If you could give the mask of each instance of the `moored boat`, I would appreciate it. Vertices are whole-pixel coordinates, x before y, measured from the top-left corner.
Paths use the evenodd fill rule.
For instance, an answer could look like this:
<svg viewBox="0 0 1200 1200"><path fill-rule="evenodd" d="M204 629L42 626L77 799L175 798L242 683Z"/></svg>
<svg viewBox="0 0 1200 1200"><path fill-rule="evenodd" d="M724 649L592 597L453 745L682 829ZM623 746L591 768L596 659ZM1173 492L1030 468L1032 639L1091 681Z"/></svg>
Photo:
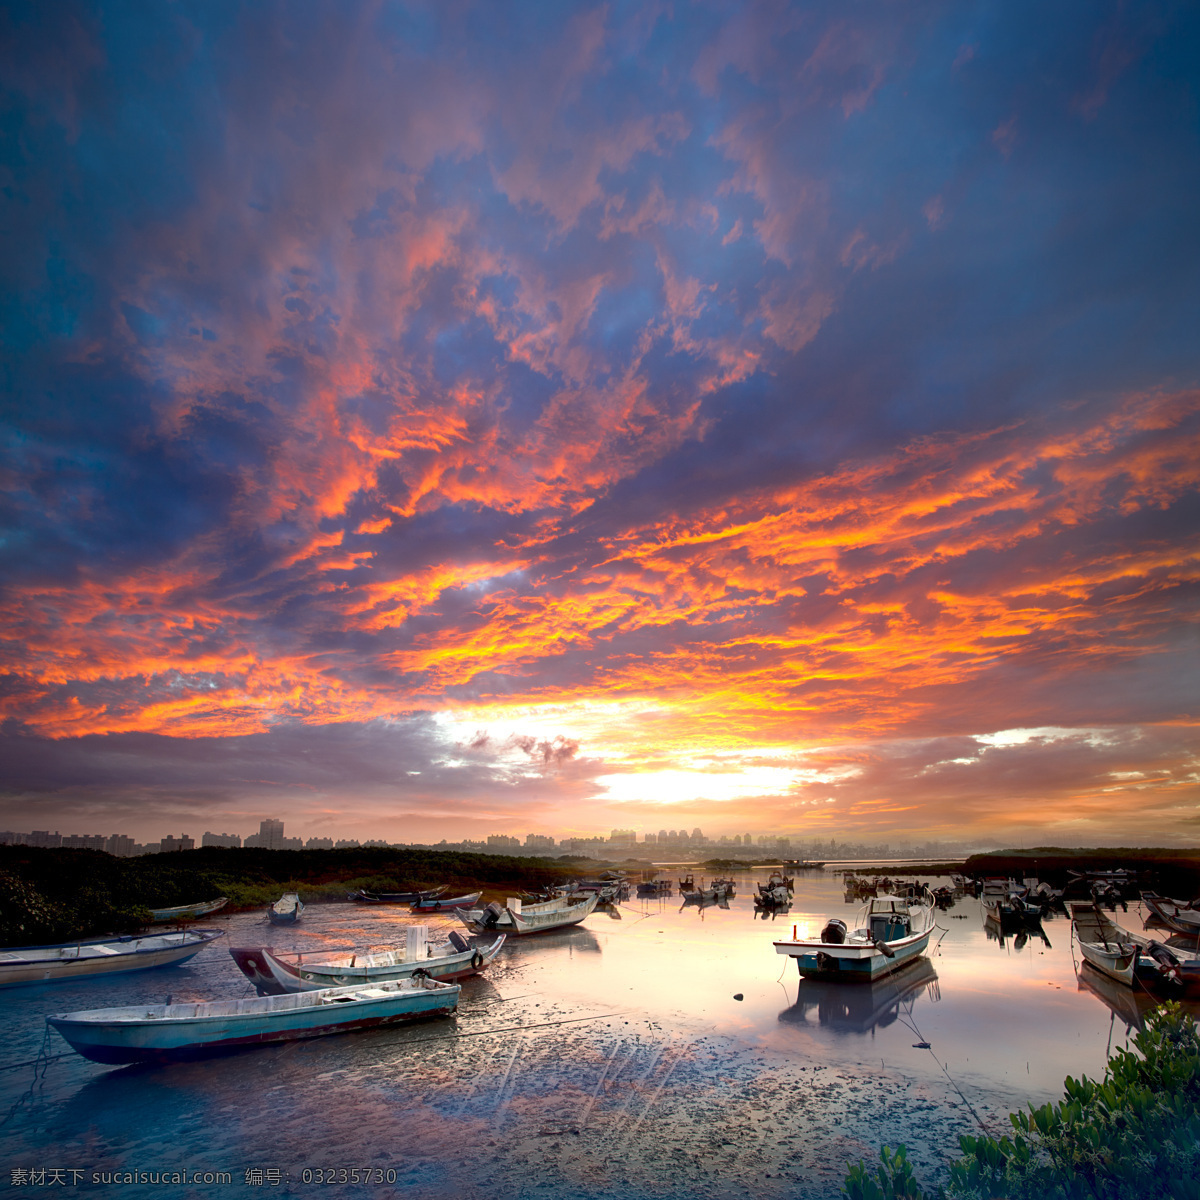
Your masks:
<svg viewBox="0 0 1200 1200"><path fill-rule="evenodd" d="M198 919L217 911L225 906L228 902L227 897L220 897L211 901L166 908L150 909L152 923L161 923L178 922Z"/></svg>
<svg viewBox="0 0 1200 1200"><path fill-rule="evenodd" d="M85 976L105 975L172 965L187 961L224 933L216 930L188 930L129 937L98 938L54 945L0 949L0 986L48 982Z"/></svg>
<svg viewBox="0 0 1200 1200"><path fill-rule="evenodd" d="M1151 891L1142 891L1142 899L1153 916L1173 932L1194 937L1200 936L1200 910L1185 902L1170 899Z"/></svg>
<svg viewBox="0 0 1200 1200"><path fill-rule="evenodd" d="M115 1064L195 1058L248 1046L320 1036L454 1013L461 988L420 977L360 986L210 1002L145 1005L89 1010L47 1017L47 1022L81 1055L101 1063Z"/></svg>
<svg viewBox="0 0 1200 1200"><path fill-rule="evenodd" d="M360 889L356 892L347 893L347 897L351 902L367 904L412 904L429 899L436 899L447 890L446 884L432 889L391 892L376 892Z"/></svg>
<svg viewBox="0 0 1200 1200"><path fill-rule="evenodd" d="M286 893L277 901L268 908L268 917L271 923L282 925L298 923L300 917L304 907L297 893Z"/></svg>
<svg viewBox="0 0 1200 1200"><path fill-rule="evenodd" d="M525 904L519 899L510 898L504 906L494 902L481 909L456 909L455 913L465 926L474 933L481 934L500 932L516 935L524 935L576 924L585 919L595 908L599 900L599 893L590 893L578 898L571 896L561 896L539 903Z"/></svg>
<svg viewBox="0 0 1200 1200"><path fill-rule="evenodd" d="M1140 984L1152 989L1167 989L1182 994L1200 989L1200 957L1176 951L1160 942L1126 930L1112 921L1099 905L1093 902L1072 902L1070 906L1073 931L1084 959L1103 974L1127 986Z"/></svg>
<svg viewBox="0 0 1200 1200"><path fill-rule="evenodd" d="M440 896L418 900L411 905L413 911L436 911L461 907L468 907L478 902L482 894L481 891L447 899Z"/></svg>
<svg viewBox="0 0 1200 1200"><path fill-rule="evenodd" d="M450 982L481 972L494 961L505 941L503 933L489 945L474 946L456 932L451 932L445 944L429 945L423 937L410 937L402 947L364 954L346 954L306 961L304 954L279 955L270 947L230 947L230 955L262 996L364 984L410 977L419 971L438 981ZM408 931L424 931L424 927L410 926Z"/></svg>
<svg viewBox="0 0 1200 1200"><path fill-rule="evenodd" d="M924 952L935 925L935 908L928 902L911 903L899 897L886 895L870 899L860 915L861 927L849 930L844 922L836 918L827 921L818 939L794 937L775 941L776 953L795 958L800 975L805 977L854 981L871 980L891 972Z"/></svg>

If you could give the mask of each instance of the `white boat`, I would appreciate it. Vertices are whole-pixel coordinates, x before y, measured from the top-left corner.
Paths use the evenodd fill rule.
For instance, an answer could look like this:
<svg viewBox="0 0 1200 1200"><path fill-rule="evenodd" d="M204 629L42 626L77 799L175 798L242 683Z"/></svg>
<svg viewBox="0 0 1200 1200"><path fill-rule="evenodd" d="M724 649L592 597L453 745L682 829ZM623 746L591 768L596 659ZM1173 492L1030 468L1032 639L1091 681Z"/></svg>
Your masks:
<svg viewBox="0 0 1200 1200"><path fill-rule="evenodd" d="M47 946L0 948L0 986L47 982L84 976L105 975L171 965L187 961L223 933L215 930L189 930L132 937L107 937Z"/></svg>
<svg viewBox="0 0 1200 1200"><path fill-rule="evenodd" d="M1070 905L1072 928L1083 958L1100 972L1127 986L1142 984L1150 988L1164 987L1182 994L1200 988L1200 957L1173 949L1160 942L1129 931L1113 922L1097 903L1073 901Z"/></svg>
<svg viewBox="0 0 1200 1200"><path fill-rule="evenodd" d="M247 1046L328 1035L452 1013L456 1008L461 987L419 977L361 986L210 1002L143 1005L91 1010L47 1017L48 1021L79 1054L98 1062L114 1064L193 1058Z"/></svg>
<svg viewBox="0 0 1200 1200"><path fill-rule="evenodd" d="M1187 936L1200 937L1200 909L1193 906L1195 902L1189 903L1171 899L1150 891L1142 891L1142 898L1152 915L1174 932Z"/></svg>
<svg viewBox="0 0 1200 1200"><path fill-rule="evenodd" d="M224 907L228 902L227 897L220 897L212 901L166 908L150 910L153 923L163 923L194 920L212 913Z"/></svg>
<svg viewBox="0 0 1200 1200"><path fill-rule="evenodd" d="M524 905L520 899L509 898L504 907L494 902L482 909L456 909L456 914L463 924L474 933L483 934L502 932L516 936L545 931L579 923L594 910L599 899L598 892L581 896L561 896L542 902Z"/></svg>
<svg viewBox="0 0 1200 1200"><path fill-rule="evenodd" d="M303 904L300 900L298 894L294 893L286 893L277 901L268 908L268 918L272 924L294 924L298 922L304 908Z"/></svg>
<svg viewBox="0 0 1200 1200"><path fill-rule="evenodd" d="M474 947L456 932L452 932L447 943L432 946L422 937L397 948L363 955L352 954L306 962L303 954L291 955L286 959L267 947L231 947L229 952L245 975L253 982L261 996L363 984L409 977L419 970L440 981L448 982L479 973L493 962L505 942L505 935L501 934L489 946ZM409 930L425 931L425 927L409 926Z"/></svg>
<svg viewBox="0 0 1200 1200"><path fill-rule="evenodd" d="M935 925L936 910L928 900L914 903L896 896L878 896L869 900L860 914L860 927L850 931L844 922L836 918L829 920L818 939L798 938L794 927L792 939L775 940L776 953L795 958L800 976L845 981L871 980L890 973L924 952Z"/></svg>
<svg viewBox="0 0 1200 1200"><path fill-rule="evenodd" d="M413 911L436 911L462 907L470 907L478 902L482 894L481 891L448 899L437 897L415 901L411 906Z"/></svg>

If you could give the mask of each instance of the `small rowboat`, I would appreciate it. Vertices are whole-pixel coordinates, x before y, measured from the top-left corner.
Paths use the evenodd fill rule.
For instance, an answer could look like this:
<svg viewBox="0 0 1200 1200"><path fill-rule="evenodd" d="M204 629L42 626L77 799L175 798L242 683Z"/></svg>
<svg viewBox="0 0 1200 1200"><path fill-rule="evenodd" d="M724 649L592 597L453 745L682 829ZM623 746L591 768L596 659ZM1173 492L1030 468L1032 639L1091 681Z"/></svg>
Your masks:
<svg viewBox="0 0 1200 1200"><path fill-rule="evenodd" d="M1097 903L1075 902L1070 905L1073 931L1084 959L1103 974L1127 986L1139 983L1150 989L1165 988L1179 994L1196 991L1200 986L1200 957L1173 950L1162 943L1126 930L1111 920Z"/></svg>
<svg viewBox="0 0 1200 1200"><path fill-rule="evenodd" d="M460 987L420 977L352 987L202 1003L143 1005L92 1010L47 1017L47 1022L80 1054L96 1062L116 1064L196 1058L249 1046L308 1038L450 1014L456 1010Z"/></svg>
<svg viewBox="0 0 1200 1200"><path fill-rule="evenodd" d="M136 937L101 938L56 945L0 949L0 986L47 982L84 976L105 975L178 964L190 959L211 942L224 934L214 930L189 930Z"/></svg>
<svg viewBox="0 0 1200 1200"><path fill-rule="evenodd" d="M362 955L346 955L314 962L306 962L303 955L291 955L287 961L270 948L230 948L230 955L263 996L365 984L410 977L419 970L438 981L449 982L479 973L493 962L505 942L503 933L490 946L474 947L457 932L451 932L448 943L432 946L433 956L427 956L424 940L416 947L403 946L392 950Z"/></svg>
<svg viewBox="0 0 1200 1200"><path fill-rule="evenodd" d="M284 925L298 923L300 917L304 907L297 893L285 893L282 898L268 908L268 918L272 924Z"/></svg>
<svg viewBox="0 0 1200 1200"><path fill-rule="evenodd" d="M228 902L227 897L220 897L212 901L161 909L151 909L152 923L164 923L194 920L217 911L225 906Z"/></svg>
<svg viewBox="0 0 1200 1200"><path fill-rule="evenodd" d="M591 893L578 900L573 897L559 897L540 903L524 904L518 899L509 899L505 907L494 902L482 909L456 909L456 914L465 926L475 934L502 932L513 935L522 935L545 931L579 923L595 909L599 899L598 893Z"/></svg>
<svg viewBox="0 0 1200 1200"><path fill-rule="evenodd" d="M1187 903L1167 898L1151 891L1142 891L1142 900L1150 910L1151 914L1175 933L1196 937L1200 935L1200 910Z"/></svg>
<svg viewBox="0 0 1200 1200"><path fill-rule="evenodd" d="M449 899L439 897L417 900L412 905L413 911L438 911L438 910L472 906L478 902L482 894L481 892L474 893Z"/></svg>
<svg viewBox="0 0 1200 1200"><path fill-rule="evenodd" d="M361 888L358 892L347 893L347 898L355 903L373 904L396 903L412 904L423 900L436 898L447 890L446 885L437 888L424 890L416 890L388 893L371 892Z"/></svg>

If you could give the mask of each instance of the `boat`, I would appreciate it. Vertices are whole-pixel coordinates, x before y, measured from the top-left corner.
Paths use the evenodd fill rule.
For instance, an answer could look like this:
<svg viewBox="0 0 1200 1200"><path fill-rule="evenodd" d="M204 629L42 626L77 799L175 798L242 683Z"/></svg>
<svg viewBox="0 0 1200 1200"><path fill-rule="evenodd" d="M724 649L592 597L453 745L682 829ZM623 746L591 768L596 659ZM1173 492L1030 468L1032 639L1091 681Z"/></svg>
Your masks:
<svg viewBox="0 0 1200 1200"><path fill-rule="evenodd" d="M86 976L106 975L172 965L187 961L224 932L216 930L184 930L146 935L99 938L60 944L0 949L0 986L47 982Z"/></svg>
<svg viewBox="0 0 1200 1200"><path fill-rule="evenodd" d="M294 924L298 922L304 907L297 893L286 893L281 898L268 908L268 918L272 924Z"/></svg>
<svg viewBox="0 0 1200 1200"><path fill-rule="evenodd" d="M1149 989L1164 988L1182 993L1200 990L1200 957L1179 953L1160 942L1126 930L1112 921L1099 905L1093 902L1074 902L1069 905L1073 931L1084 959L1103 974L1127 986L1142 985Z"/></svg>
<svg viewBox="0 0 1200 1200"><path fill-rule="evenodd" d="M776 953L794 958L803 977L851 981L871 980L890 973L924 952L935 925L935 908L927 901L912 904L900 897L884 895L870 899L860 913L861 926L851 931L839 918L829 919L817 939L799 938L794 927L792 938L775 941Z"/></svg>
<svg viewBox="0 0 1200 1200"><path fill-rule="evenodd" d="M211 901L168 908L150 909L152 923L159 923L178 922L198 919L217 911L225 906L228 902L227 897L220 897Z"/></svg>
<svg viewBox="0 0 1200 1200"><path fill-rule="evenodd" d="M445 899L440 896L413 901L412 907L413 911L436 911L446 909L471 906L477 903L481 896L481 891L453 898Z"/></svg>
<svg viewBox="0 0 1200 1200"><path fill-rule="evenodd" d="M1151 891L1142 891L1142 899L1153 916L1175 933L1200 938L1200 910L1187 903L1167 898Z"/></svg>
<svg viewBox="0 0 1200 1200"><path fill-rule="evenodd" d="M447 890L447 886L443 885L433 889L392 892L373 892L363 888L356 892L347 893L347 897L351 902L367 904L387 904L394 903L413 904L426 899L435 899Z"/></svg>
<svg viewBox="0 0 1200 1200"><path fill-rule="evenodd" d="M456 909L455 914L470 931L477 934L501 932L519 936L576 924L586 918L595 908L599 899L599 893L589 893L579 899L569 896L561 896L542 902L527 904L516 898L510 898L503 907L495 901L481 909Z"/></svg>
<svg viewBox="0 0 1200 1200"><path fill-rule="evenodd" d="M671 880L644 881L637 884L637 894L639 898L659 898L671 895L672 889Z"/></svg>
<svg viewBox="0 0 1200 1200"><path fill-rule="evenodd" d="M794 878L786 877L779 871L772 871L766 883L757 885L760 894L764 894L779 887L784 887L790 894L794 889Z"/></svg>
<svg viewBox="0 0 1200 1200"><path fill-rule="evenodd" d="M279 955L270 947L230 947L230 955L262 996L364 984L410 977L419 970L436 980L449 982L479 973L494 961L505 941L502 933L490 945L474 946L454 930L445 944L429 945L423 937L413 937L402 947L366 954L346 954L306 961L304 954ZM410 926L408 930L423 930L427 927Z"/></svg>
<svg viewBox="0 0 1200 1200"><path fill-rule="evenodd" d="M454 1013L461 987L419 977L350 987L230 1000L130 1006L90 1010L46 1017L48 1023L81 1055L99 1063L116 1064L192 1059L249 1046L321 1036Z"/></svg>
<svg viewBox="0 0 1200 1200"><path fill-rule="evenodd" d="M787 888L781 884L769 889L759 885L759 894L755 897L754 902L757 907L784 907L790 905L792 898Z"/></svg>

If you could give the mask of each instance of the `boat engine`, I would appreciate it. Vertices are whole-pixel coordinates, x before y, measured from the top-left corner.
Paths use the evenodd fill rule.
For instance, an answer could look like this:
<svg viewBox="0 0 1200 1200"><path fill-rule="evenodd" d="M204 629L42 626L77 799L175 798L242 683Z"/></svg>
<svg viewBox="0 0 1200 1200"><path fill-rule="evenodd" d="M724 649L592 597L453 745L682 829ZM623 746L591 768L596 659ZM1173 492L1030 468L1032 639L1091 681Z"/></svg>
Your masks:
<svg viewBox="0 0 1200 1200"><path fill-rule="evenodd" d="M822 930L820 941L831 944L844 944L847 936L847 926L843 920L836 918L831 918Z"/></svg>
<svg viewBox="0 0 1200 1200"><path fill-rule="evenodd" d="M493 901L487 905L483 912L482 923L486 928L494 928L497 924L504 910L497 902Z"/></svg>

